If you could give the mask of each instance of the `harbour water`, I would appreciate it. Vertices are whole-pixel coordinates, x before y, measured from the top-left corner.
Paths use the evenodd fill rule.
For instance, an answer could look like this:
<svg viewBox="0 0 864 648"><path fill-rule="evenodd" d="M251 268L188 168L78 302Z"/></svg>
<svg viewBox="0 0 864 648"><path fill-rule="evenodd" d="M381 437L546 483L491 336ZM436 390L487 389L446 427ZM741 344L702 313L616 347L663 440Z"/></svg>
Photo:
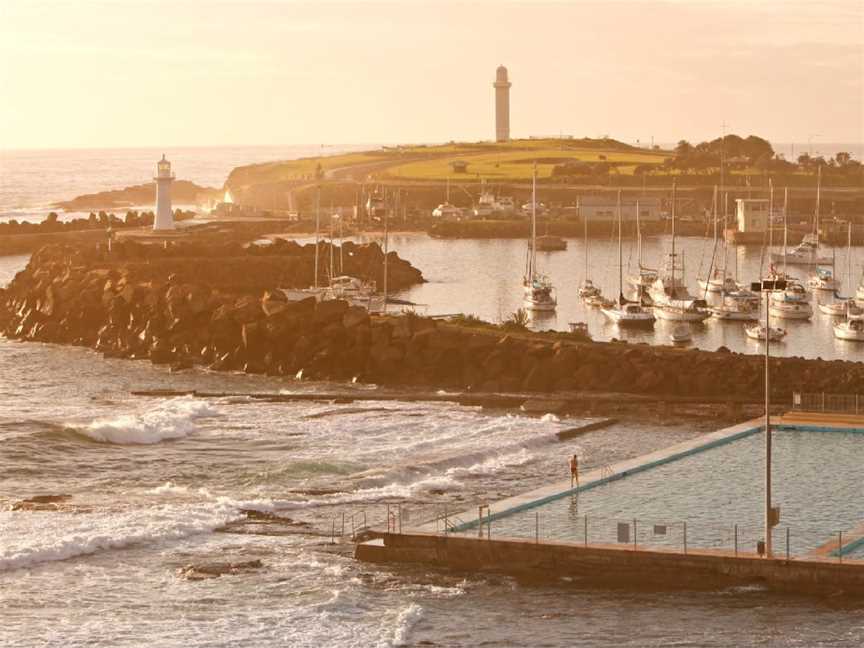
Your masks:
<svg viewBox="0 0 864 648"><path fill-rule="evenodd" d="M146 363L106 359L86 349L0 341L0 640L2 646L274 646L805 646L861 646L864 634L860 605L841 599L818 600L773 595L755 586L696 593L654 592L649 585L625 591L589 588L573 582L539 585L494 575L437 572L421 568L372 566L328 550L331 525L344 512L383 518L387 501L419 506L446 504L460 510L540 486L566 473L566 456L579 451L585 470L648 452L699 435L694 426L617 425L567 443L551 442L552 433L581 421L527 417L454 405L376 401L359 404L263 403L240 398L141 399L129 395L132 389L195 389L214 392L313 390L322 386L281 379L197 371L175 374ZM430 282L409 294L426 303L449 292L454 307L490 317L509 312L520 272L524 241L446 242L460 253L443 256L443 243L420 237L394 238L397 249L424 270ZM218 528L241 517L241 509L268 511L308 524L285 536L219 533ZM188 563L246 560L261 558L263 570L197 582L177 578L176 569ZM14 501L38 494L69 494L71 511L34 513L8 510ZM5 284L26 262L26 257L0 257L0 282ZM579 279L580 263L561 255L561 272ZM509 274L483 288L479 276L496 270ZM468 276L458 291L446 280ZM375 389L329 385L326 389ZM99 189L88 186L61 196Z"/></svg>

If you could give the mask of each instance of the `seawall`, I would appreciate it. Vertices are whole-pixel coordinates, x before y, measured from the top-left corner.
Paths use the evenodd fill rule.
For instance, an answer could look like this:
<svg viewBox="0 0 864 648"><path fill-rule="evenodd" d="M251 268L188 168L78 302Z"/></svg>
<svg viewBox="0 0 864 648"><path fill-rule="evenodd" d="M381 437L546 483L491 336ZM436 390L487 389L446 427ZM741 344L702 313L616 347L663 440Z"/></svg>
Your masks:
<svg viewBox="0 0 864 648"><path fill-rule="evenodd" d="M747 584L762 584L777 590L800 593L842 593L860 597L864 591L864 561L764 559L752 554L733 555L729 552L701 550L686 552L648 550L632 547L589 545L549 541L536 542L519 538L500 537L490 539L452 535L409 532L403 534L383 533L380 538L357 544L354 557L363 561L381 563L413 563L464 571L491 571L515 574L531 578L559 582L566 577L578 583L591 583L631 587L712 589Z"/></svg>

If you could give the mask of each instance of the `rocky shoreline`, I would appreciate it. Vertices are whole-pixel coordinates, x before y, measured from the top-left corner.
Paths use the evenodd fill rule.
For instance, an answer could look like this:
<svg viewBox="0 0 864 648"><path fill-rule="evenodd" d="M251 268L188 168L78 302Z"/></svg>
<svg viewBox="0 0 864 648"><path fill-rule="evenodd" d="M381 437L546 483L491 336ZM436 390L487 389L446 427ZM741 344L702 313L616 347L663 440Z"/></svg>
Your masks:
<svg viewBox="0 0 864 648"><path fill-rule="evenodd" d="M268 246L187 242L165 246L119 241L111 252L92 246L48 246L40 250L0 295L0 330L11 339L87 346L112 357L147 360L179 370L195 366L319 380L364 382L390 386L451 388L480 392L570 393L591 391L751 402L761 399L764 365L762 356L616 343L596 343L567 333L532 333L515 325L497 326L466 318L446 322L410 314L375 316L344 301L287 301L280 288L306 287L312 283L314 246L279 240ZM778 358L772 360L772 389L777 398L787 401L794 390L856 393L864 382L864 363ZM377 244L344 244L345 274L382 282L383 254ZM423 281L421 272L391 251L388 261L390 286L393 291ZM320 276L326 276L327 247L322 247Z"/></svg>

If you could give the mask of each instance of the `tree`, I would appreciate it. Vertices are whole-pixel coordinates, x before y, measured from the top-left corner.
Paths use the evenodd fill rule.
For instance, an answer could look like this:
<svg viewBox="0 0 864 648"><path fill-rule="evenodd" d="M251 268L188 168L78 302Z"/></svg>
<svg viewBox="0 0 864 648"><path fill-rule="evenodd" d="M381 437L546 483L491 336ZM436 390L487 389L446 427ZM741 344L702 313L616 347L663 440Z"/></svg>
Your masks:
<svg viewBox="0 0 864 648"><path fill-rule="evenodd" d="M836 164L841 167L846 166L850 163L851 159L851 154L847 152L838 152L835 156Z"/></svg>
<svg viewBox="0 0 864 648"><path fill-rule="evenodd" d="M676 156L681 157L686 157L690 155L693 151L693 147L690 143L685 140L680 140L676 146L675 149Z"/></svg>

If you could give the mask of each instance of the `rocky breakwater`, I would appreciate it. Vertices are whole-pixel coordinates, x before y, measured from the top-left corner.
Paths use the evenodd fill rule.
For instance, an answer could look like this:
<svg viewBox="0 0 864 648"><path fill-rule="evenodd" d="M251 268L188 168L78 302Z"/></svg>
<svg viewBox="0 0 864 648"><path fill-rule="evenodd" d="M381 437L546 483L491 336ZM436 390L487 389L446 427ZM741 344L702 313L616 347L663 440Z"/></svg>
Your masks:
<svg viewBox="0 0 864 648"><path fill-rule="evenodd" d="M346 349L347 331L370 322L367 312L341 301L318 303L313 299L290 303L280 289L309 287L314 277L314 246L284 241L261 247L235 243L219 244L183 243L164 246L124 241L116 243L109 254L102 246L44 246L1 294L0 326L8 338L88 346L114 357L143 358L180 367L203 364L217 368L294 375L315 355L318 368L324 365L324 346L332 353ZM384 255L377 244L357 245L347 242L343 248L344 272L363 279L382 281ZM423 281L421 272L392 252L388 256L388 280L392 291ZM327 276L323 266L329 256L326 246L321 244L319 276Z"/></svg>
<svg viewBox="0 0 864 648"><path fill-rule="evenodd" d="M283 242L260 248L236 244L149 246L127 242L119 243L110 255L90 248L50 246L36 254L0 297L5 306L0 313L0 325L10 338L89 346L110 356L141 359L182 369L197 366L323 380L353 380L384 385L438 387L486 392L609 392L728 401L759 401L762 392L764 363L762 356L612 343L598 343L566 333L532 333L514 324L497 326L470 319L446 322L411 315L371 316L365 310L342 301L287 301L279 288L307 286L311 281L314 246ZM857 393L864 382L864 363L778 358L772 360L772 388L776 397L787 402L793 390ZM382 254L377 246L344 244L345 273L380 281ZM390 281L394 289L423 280L420 272L391 252Z"/></svg>

